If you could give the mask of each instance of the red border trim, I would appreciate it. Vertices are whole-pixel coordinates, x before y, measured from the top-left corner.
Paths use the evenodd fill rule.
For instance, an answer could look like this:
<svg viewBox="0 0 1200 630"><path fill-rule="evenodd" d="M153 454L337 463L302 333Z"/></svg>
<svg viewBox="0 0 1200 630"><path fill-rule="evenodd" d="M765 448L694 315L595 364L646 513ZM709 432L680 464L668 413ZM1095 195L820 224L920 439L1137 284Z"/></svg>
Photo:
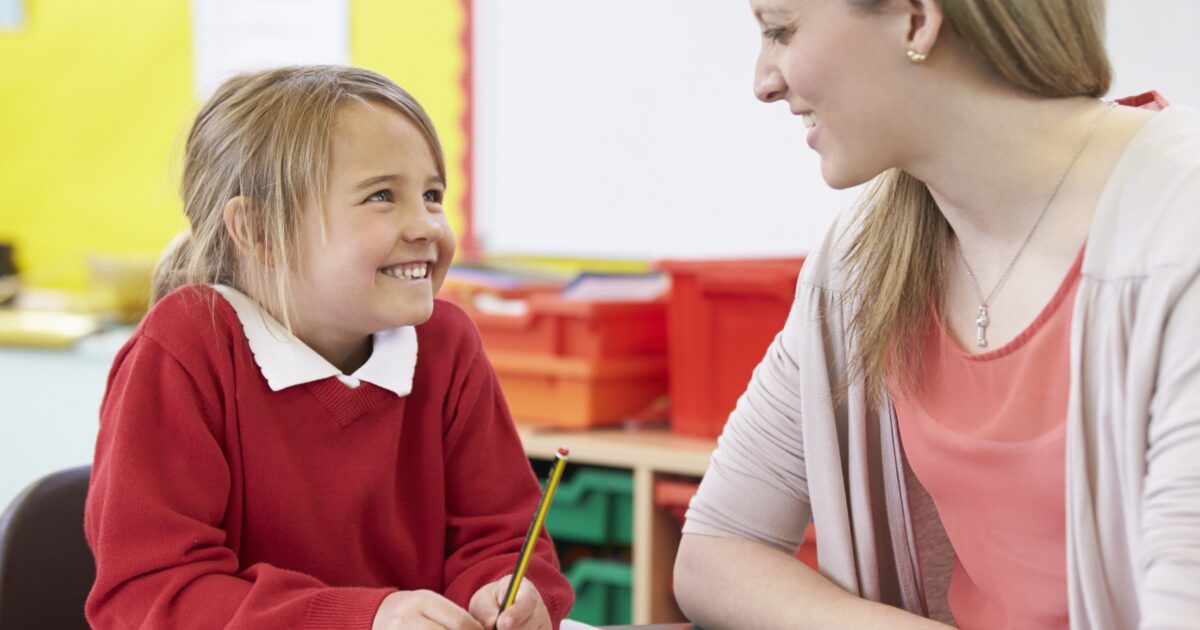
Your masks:
<svg viewBox="0 0 1200 630"><path fill-rule="evenodd" d="M474 94L473 85L473 0L460 0L465 15L460 40L465 59L460 81L464 102L463 112L459 123L464 135L465 142L461 167L465 175L466 183L461 205L463 225L460 243L460 258L465 262L476 262L480 254L474 223L474 190L473 147L474 142L473 131Z"/></svg>

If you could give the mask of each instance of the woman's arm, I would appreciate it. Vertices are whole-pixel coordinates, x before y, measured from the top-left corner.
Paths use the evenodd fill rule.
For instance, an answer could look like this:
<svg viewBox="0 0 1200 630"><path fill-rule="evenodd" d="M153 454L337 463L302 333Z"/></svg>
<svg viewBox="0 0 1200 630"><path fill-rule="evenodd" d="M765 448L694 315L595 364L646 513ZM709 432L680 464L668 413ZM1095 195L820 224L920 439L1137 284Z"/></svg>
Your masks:
<svg viewBox="0 0 1200 630"><path fill-rule="evenodd" d="M1155 393L1151 406L1146 455L1147 463L1142 499L1140 567L1145 573L1138 594L1142 628L1173 628L1194 627L1200 619L1200 278L1193 275L1173 308L1164 332Z"/></svg>
<svg viewBox="0 0 1200 630"><path fill-rule="evenodd" d="M675 568L675 592L681 606L691 619L709 630L722 628L873 627L939 627L936 623L897 609L861 598L808 568L793 557L811 517L809 476L825 473L837 475L841 472L808 469L800 389L802 361L823 360L821 352L806 352L806 330L821 309L809 300L832 300L823 289L801 283L787 322L766 353L726 425L700 487L690 505Z"/></svg>
<svg viewBox="0 0 1200 630"><path fill-rule="evenodd" d="M675 593L680 607L690 620L709 630L742 628L769 629L839 628L858 629L884 628L892 630L949 628L944 625L890 606L862 599L846 592L785 552L761 543L742 539L685 534L680 545L674 572Z"/></svg>

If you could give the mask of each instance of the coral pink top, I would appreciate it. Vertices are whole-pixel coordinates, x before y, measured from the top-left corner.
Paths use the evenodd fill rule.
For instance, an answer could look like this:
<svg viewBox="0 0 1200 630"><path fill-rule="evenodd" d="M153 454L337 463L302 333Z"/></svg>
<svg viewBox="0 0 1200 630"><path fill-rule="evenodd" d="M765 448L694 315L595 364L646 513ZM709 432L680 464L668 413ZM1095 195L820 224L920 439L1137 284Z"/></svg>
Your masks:
<svg viewBox="0 0 1200 630"><path fill-rule="evenodd" d="M1081 252L1054 296L1030 326L1005 346L976 356L963 352L936 318L926 342L926 353L916 393L906 394L893 385L888 389L896 410L903 448L912 469L932 497L957 557L949 588L949 604L960 628L1069 628L1065 548L1065 424L1069 379L1069 346L1072 305L1083 256Z"/></svg>

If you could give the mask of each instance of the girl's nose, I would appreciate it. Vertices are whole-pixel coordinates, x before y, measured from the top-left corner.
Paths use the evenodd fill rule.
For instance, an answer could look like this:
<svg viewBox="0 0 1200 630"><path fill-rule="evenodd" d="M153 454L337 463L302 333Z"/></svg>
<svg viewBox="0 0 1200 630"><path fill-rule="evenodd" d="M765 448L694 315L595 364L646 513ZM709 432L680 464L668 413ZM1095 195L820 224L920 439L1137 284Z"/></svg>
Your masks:
<svg viewBox="0 0 1200 630"><path fill-rule="evenodd" d="M786 91L786 85L777 68L768 64L760 57L756 66L754 87L755 97L764 102L772 102L782 99Z"/></svg>
<svg viewBox="0 0 1200 630"><path fill-rule="evenodd" d="M406 222L402 235L405 240L411 242L436 242L444 236L445 228L444 215L432 213L422 208L421 212Z"/></svg>

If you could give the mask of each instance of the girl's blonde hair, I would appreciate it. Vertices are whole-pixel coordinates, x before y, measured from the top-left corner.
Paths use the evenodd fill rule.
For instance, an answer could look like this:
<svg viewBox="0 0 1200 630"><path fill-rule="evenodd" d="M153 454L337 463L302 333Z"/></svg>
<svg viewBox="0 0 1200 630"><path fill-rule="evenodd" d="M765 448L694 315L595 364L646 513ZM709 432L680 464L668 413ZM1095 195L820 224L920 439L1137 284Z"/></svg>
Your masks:
<svg viewBox="0 0 1200 630"><path fill-rule="evenodd" d="M868 296L850 324L857 343L851 361L851 374L877 386L892 377L904 388L914 388L915 366L920 366L923 335L928 331L930 299L939 305L944 286L944 254L949 250L952 231L923 182L896 168L879 176L859 202L857 229L847 255L853 293ZM1111 69L1104 44L1104 0L936 0L944 15L944 21L998 76L1022 90L1045 97L1102 96L1110 89ZM888 0L850 0L853 4L870 9ZM872 385L868 390L877 398L881 388Z"/></svg>
<svg viewBox="0 0 1200 630"><path fill-rule="evenodd" d="M446 180L443 151L429 117L413 97L390 80L369 70L337 66L294 66L235 76L220 86L198 114L187 139L181 191L190 228L169 243L154 274L152 304L184 284L227 284L265 300L268 311L282 315L285 325L290 326L287 274L299 263L297 243L302 210L308 204L321 209L323 227L331 132L339 108L352 101L388 106L410 119L422 131L434 154L439 175ZM224 223L224 207L234 197L243 197L242 213L244 233L261 244L269 275L240 268L237 248Z"/></svg>

